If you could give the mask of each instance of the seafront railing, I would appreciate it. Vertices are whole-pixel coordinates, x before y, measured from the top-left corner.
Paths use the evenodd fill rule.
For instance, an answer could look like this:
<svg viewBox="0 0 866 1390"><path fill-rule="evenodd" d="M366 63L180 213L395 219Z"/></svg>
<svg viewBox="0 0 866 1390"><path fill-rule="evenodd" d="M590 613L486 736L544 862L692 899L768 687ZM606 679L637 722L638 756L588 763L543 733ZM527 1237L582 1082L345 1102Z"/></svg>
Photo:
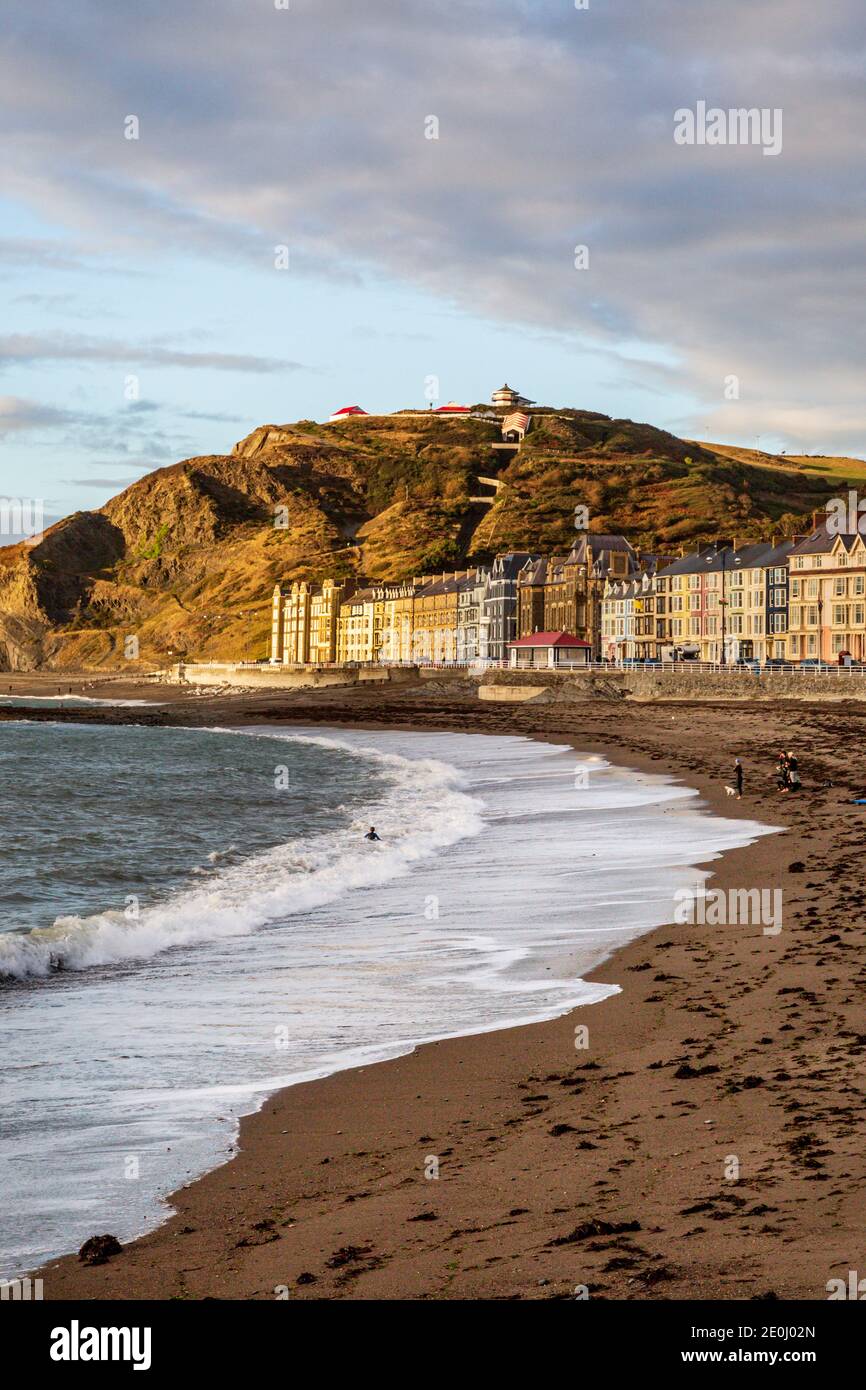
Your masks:
<svg viewBox="0 0 866 1390"><path fill-rule="evenodd" d="M670 672L697 677L706 674L753 679L776 676L815 676L827 679L855 680L866 676L866 663L848 666L835 664L807 665L798 663L770 664L747 660L722 664L695 660L663 661L612 660L608 661L562 661L552 667L520 661L514 666L509 661L474 658L465 660L394 660L359 662L280 662L260 661L183 663L184 667L206 666L210 669L230 671L247 670L296 672L333 671L387 667L399 669L450 670L474 671L497 670L607 674L614 672Z"/></svg>

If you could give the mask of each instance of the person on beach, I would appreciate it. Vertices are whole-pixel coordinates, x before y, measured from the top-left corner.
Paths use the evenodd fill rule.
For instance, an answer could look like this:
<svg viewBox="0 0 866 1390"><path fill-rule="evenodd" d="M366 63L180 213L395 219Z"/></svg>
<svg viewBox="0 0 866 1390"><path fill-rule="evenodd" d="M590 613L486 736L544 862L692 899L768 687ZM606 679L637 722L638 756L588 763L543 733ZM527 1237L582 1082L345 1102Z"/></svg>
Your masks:
<svg viewBox="0 0 866 1390"><path fill-rule="evenodd" d="M380 841L380 838L376 832L375 827L371 826L369 832L364 836L365 840L370 841Z"/></svg>
<svg viewBox="0 0 866 1390"><path fill-rule="evenodd" d="M798 761L793 752L789 751L787 755L787 763L788 781L787 790L792 793L800 792L802 785L798 767Z"/></svg>
<svg viewBox="0 0 866 1390"><path fill-rule="evenodd" d="M741 799L743 790L744 773L742 763L738 756L735 760L734 771L734 786L736 791L737 799Z"/></svg>
<svg viewBox="0 0 866 1390"><path fill-rule="evenodd" d="M789 789L788 755L783 749L779 754L777 766L777 786L778 790L785 792Z"/></svg>

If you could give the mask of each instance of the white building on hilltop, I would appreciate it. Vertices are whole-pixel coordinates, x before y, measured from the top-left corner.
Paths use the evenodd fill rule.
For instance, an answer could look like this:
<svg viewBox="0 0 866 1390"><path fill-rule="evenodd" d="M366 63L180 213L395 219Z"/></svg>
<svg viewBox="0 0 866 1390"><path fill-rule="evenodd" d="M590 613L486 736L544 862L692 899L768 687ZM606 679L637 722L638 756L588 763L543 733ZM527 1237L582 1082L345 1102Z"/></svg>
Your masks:
<svg viewBox="0 0 866 1390"><path fill-rule="evenodd" d="M534 402L522 396L506 383L492 394L492 402L495 408L510 412L523 409L532 405Z"/></svg>

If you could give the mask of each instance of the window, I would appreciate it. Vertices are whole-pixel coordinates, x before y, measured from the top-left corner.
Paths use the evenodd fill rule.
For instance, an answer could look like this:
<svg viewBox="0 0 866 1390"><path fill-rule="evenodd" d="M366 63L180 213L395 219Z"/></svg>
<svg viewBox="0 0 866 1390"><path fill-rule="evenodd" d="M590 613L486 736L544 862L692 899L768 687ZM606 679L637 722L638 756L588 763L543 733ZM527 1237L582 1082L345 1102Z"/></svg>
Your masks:
<svg viewBox="0 0 866 1390"><path fill-rule="evenodd" d="M792 579L790 585L790 593L792 598L800 598L801 582L799 579Z"/></svg>

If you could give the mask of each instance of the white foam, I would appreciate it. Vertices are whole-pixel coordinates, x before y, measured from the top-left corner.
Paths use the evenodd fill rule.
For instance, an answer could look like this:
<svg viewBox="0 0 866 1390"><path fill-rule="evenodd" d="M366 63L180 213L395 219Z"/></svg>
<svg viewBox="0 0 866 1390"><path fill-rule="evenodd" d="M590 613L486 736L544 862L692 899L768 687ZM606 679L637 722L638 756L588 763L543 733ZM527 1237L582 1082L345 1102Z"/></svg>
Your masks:
<svg viewBox="0 0 866 1390"><path fill-rule="evenodd" d="M764 826L702 814L693 792L662 777L626 773L562 748L510 736L263 730L259 727L237 737L292 739L343 749L366 762L376 758L388 778L363 778L379 798L349 829L301 840L240 862L208 864L195 885L146 908L137 924L103 916L56 923L54 943L32 932L37 972L61 949L70 970L11 991L4 1014L4 1121L0 1142L0 1184L5 1196L0 1272L20 1271L82 1243L95 1229L109 1229L125 1242L166 1217L163 1195L223 1160L232 1149L239 1119L280 1086L406 1053L420 1043L549 1018L605 997L617 986L586 982L585 974L628 939L672 919L674 889L704 873L693 867L767 832ZM141 1181L127 1182L123 1164L129 1154L141 1155ZM88 971L84 966L101 961L135 962L133 968ZM592 761L592 777L577 791L575 767ZM385 839L372 847L361 839L370 822Z"/></svg>
<svg viewBox="0 0 866 1390"><path fill-rule="evenodd" d="M408 874L414 864L481 830L480 802L459 790L460 773L448 764L432 759L413 760L373 748L354 747L329 738L285 735L286 740L340 750L359 759L378 761L388 767L394 785L380 804L366 807L351 828L293 841L214 872L205 886L173 892L162 901L141 908L137 917L130 918L120 909L87 916L59 916L50 927L0 934L0 975L20 979L46 976L56 970L77 970L147 959L165 951L250 933L272 921L307 912L356 889L377 886ZM382 843L367 843L362 834L375 820ZM242 732L214 728L212 733Z"/></svg>
<svg viewBox="0 0 866 1390"><path fill-rule="evenodd" d="M59 694L53 695L0 695L0 705L24 706L44 702L64 705L73 702L90 705L110 707L159 707L165 702L160 702L141 699L114 699L93 697L76 694Z"/></svg>

